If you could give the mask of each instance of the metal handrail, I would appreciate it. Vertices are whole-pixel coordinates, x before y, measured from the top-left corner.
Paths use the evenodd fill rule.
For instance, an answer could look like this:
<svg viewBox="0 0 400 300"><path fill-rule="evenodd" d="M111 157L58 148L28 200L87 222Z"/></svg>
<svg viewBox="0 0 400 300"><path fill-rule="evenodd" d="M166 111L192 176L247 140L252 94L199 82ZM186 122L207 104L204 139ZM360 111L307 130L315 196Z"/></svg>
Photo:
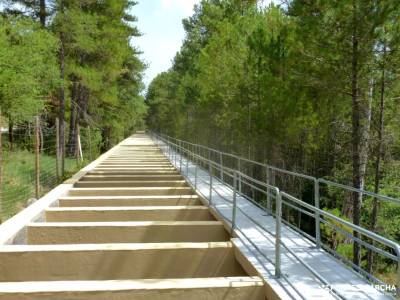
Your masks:
<svg viewBox="0 0 400 300"><path fill-rule="evenodd" d="M238 170L232 169L225 166L212 160L209 153L208 159L182 146L184 144L202 148L220 154L225 154L225 153L203 146L183 141L168 137L167 138L152 134L167 145L170 158L171 158L171 147L175 148L174 154L175 164L177 167L176 156L178 151L180 154L179 169L182 170L182 155L186 154L186 167L188 167L188 161L190 157L194 160L207 164L210 178L209 205L212 205L212 169L220 171L222 181L224 174L233 178L232 190L233 188L232 233L235 228L236 210L236 194L241 192L237 190L237 184L246 183L241 179L246 179L248 185L259 190L261 190L249 182L265 187L267 189L266 194L268 197L270 188L276 192L276 208L275 217L276 221L275 242L275 275L280 278L281 274L280 250L282 245L287 248L281 241L281 225L282 203L300 211L302 210L281 199L286 198L314 212L306 215L315 216L316 226L316 236L315 241L318 248L321 244L320 237L320 222L329 223L325 220L320 220L321 216L334 220L352 229L373 240L394 250L396 256L389 253L355 237L349 233L347 236L353 240L365 246L369 249L375 252L383 255L393 260L397 260L398 268L397 280L400 288L400 245L373 232L342 219L319 208L319 196L320 184L332 185L349 191L356 192L374 197L381 200L400 204L400 200L347 186L323 179L319 179L306 175L281 169L257 162L253 163L291 175L311 180L314 182L315 195L315 206L309 204L289 194L279 190L277 187L251 177ZM195 188L197 188L197 164L194 164L195 168ZM368 277L378 280L371 274L367 273ZM238 156L231 154L226 154L234 158ZM300 260L292 251L288 251ZM239 158L250 162L254 161ZM173 139L175 142L168 140ZM364 276L366 272L363 270ZM330 223L328 225L335 225Z"/></svg>
<svg viewBox="0 0 400 300"><path fill-rule="evenodd" d="M360 233L365 236L391 248L395 251L400 263L400 245L393 241L379 235L369 230L363 228L350 222L343 219L323 210L319 209L284 192L281 192L282 196L287 198L292 201L308 209L313 211L317 211L321 215L334 220L339 223L352 229ZM385 256L393 259L393 256L388 253ZM375 248L371 245L370 246L371 248ZM354 237L351 238L354 239Z"/></svg>
<svg viewBox="0 0 400 300"><path fill-rule="evenodd" d="M383 195L360 189L355 188L347 185L341 184L321 178L316 178L316 177L280 168L267 164L244 158L234 154L225 152L210 148L206 146L185 141L161 134L157 136L163 136L169 139L175 140L175 141L188 144L197 147L205 149L216 153L221 154L235 158L241 161L246 161L260 166L267 167L272 170L278 171L285 174L307 179L312 181L316 181L341 188L350 191L361 193L367 195L386 201L392 202L400 205L400 199L395 198Z"/></svg>
<svg viewBox="0 0 400 300"><path fill-rule="evenodd" d="M278 278L285 277L281 272L281 252L280 250L282 245L285 249L289 249L285 244L281 242L280 236L281 228L281 198L280 193L278 188L268 185L262 182L258 181L258 183L264 186L271 188L276 191L277 205L277 213L273 215L278 215L276 226L275 234L269 231L263 227L255 220L246 214L243 210L239 209L242 213L264 231L275 237L275 263L273 263L275 270L275 276ZM243 233L239 227L235 227L236 209L238 208L235 200L237 191L233 185L233 201L231 202L233 206L232 212L232 216L231 221L222 215L221 216L225 219L231 222L231 228L237 230L246 237L246 238L260 253L263 257L267 258L255 244ZM315 276L321 282L326 285L328 283L310 266L304 262L291 251L287 251L292 255ZM196 154L193 154L193 158L199 159L205 161L209 163L215 163ZM333 295L336 297L342 298L339 292L332 288ZM301 293L298 289L291 285L292 288L301 296ZM251 180L256 180L242 173L240 174L244 176ZM172 143L169 144L175 146L178 150L179 145ZM189 153L188 149L183 149L183 152ZM228 169L231 171L236 172L233 170L225 167L224 169ZM174 159L170 153L170 160ZM212 188L210 183L210 192ZM213 207L218 210L217 206ZM236 177L234 172L233 176ZM226 172L226 170L221 171ZM197 165L194 166L197 168ZM189 175L188 178L190 180Z"/></svg>
<svg viewBox="0 0 400 300"><path fill-rule="evenodd" d="M281 256L280 252L281 248L281 217L282 205L280 192L278 188L259 181L257 182L274 191L275 191L276 197L276 209L275 216L276 220L275 243L275 275L278 279L281 275ZM205 158L193 153L192 158L201 160L208 163L209 167L212 165L217 168L220 168L225 174L232 175L233 179L233 192L232 196L233 200L232 202L233 204L231 224L231 234L233 235L234 231L236 228L237 194L237 188L238 176L242 176L249 179L254 180L254 179L242 173L232 169L226 167L220 166L213 161ZM169 145L173 145L178 150L187 154L190 154L190 150L182 148L181 144L173 143L167 141ZM197 164L195 164L195 176L194 187L197 188ZM213 187L210 183L210 193L211 195ZM171 159L171 153L169 147L169 156ZM173 159L175 160L175 166L176 164L176 155Z"/></svg>
<svg viewBox="0 0 400 300"><path fill-rule="evenodd" d="M400 204L400 199L398 199L384 195L379 194L364 190L359 189L349 186L341 184L331 181L321 178L317 179L318 183L323 183L327 185L333 186L346 190L363 194L363 195L367 195L381 200L390 202L398 204Z"/></svg>

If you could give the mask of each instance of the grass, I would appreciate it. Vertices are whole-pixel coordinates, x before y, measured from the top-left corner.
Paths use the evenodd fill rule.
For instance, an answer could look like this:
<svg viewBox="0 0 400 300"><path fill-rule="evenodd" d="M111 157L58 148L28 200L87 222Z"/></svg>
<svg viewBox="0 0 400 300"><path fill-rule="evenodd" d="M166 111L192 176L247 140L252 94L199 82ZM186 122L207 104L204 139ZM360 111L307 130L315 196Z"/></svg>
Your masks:
<svg viewBox="0 0 400 300"><path fill-rule="evenodd" d="M5 152L3 158L3 175L1 200L3 209L2 218L3 221L9 218L27 206L31 199L35 197L35 154L26 150L17 150L10 152ZM40 196L42 196L61 182L56 177L56 159L54 155L44 154L40 154ZM78 166L75 159L66 159L65 163L66 177L67 178L80 169L81 165Z"/></svg>

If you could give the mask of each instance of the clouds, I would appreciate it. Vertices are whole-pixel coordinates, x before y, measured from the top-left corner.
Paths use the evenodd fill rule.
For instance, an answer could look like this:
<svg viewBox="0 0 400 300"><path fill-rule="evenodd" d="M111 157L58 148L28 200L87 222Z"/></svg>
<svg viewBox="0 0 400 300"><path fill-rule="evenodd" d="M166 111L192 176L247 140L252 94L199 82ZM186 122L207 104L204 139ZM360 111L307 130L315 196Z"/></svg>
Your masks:
<svg viewBox="0 0 400 300"><path fill-rule="evenodd" d="M165 10L179 10L185 15L189 15L192 13L194 5L200 3L200 0L160 0L160 4L162 9Z"/></svg>

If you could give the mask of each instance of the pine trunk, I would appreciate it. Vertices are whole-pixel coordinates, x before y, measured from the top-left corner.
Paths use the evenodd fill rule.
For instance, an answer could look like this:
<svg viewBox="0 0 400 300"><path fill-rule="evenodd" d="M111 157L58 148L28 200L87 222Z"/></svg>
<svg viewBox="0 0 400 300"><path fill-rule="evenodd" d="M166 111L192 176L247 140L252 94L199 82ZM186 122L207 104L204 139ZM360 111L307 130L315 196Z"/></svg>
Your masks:
<svg viewBox="0 0 400 300"><path fill-rule="evenodd" d="M13 122L10 118L9 120L9 124L8 133L9 139L10 151L14 150L13 149L14 141L14 137L13 126L14 128Z"/></svg>
<svg viewBox="0 0 400 300"><path fill-rule="evenodd" d="M40 5L39 16L40 22L42 27L45 27L46 23L46 4L45 0L40 0Z"/></svg>
<svg viewBox="0 0 400 300"><path fill-rule="evenodd" d="M360 78L359 61L360 59L358 29L357 8L355 0L353 0L353 25L352 48L352 58L351 71L352 77L351 81L352 101L352 164L353 174L352 178L353 186L358 189L364 189L366 165L368 156L368 145L370 121L370 99L367 100L360 95ZM353 223L356 225L360 225L361 215L362 197L362 193L352 193L353 209ZM353 244L353 263L357 266L359 266L361 261L361 247L359 243L355 242ZM361 235L356 231L353 232L354 237L360 239Z"/></svg>
<svg viewBox="0 0 400 300"><path fill-rule="evenodd" d="M385 68L383 65L381 76L380 98L379 109L379 115L378 136L375 166L375 173L374 192L379 194L380 188L380 184L382 176L382 168L381 164L385 154L384 151L384 123L385 101L385 95L384 97L385 89ZM373 200L373 206L371 216L371 221L370 230L374 232L376 231L378 214L379 210L379 201L376 197ZM367 272L372 273L373 268L374 254L370 249L367 256ZM386 47L384 47L384 58L386 51Z"/></svg>
<svg viewBox="0 0 400 300"><path fill-rule="evenodd" d="M65 165L65 92L64 88L65 72L65 57L64 46L65 40L63 31L60 34L60 77L62 82L59 95L59 118L60 122L59 127L60 132L59 133L59 141L60 145L59 145L61 161L61 176L64 177ZM63 4L61 2L61 10L63 10L62 6Z"/></svg>
<svg viewBox="0 0 400 300"><path fill-rule="evenodd" d="M78 84L75 82L73 82L71 92L71 107L70 118L70 122L69 126L70 126L68 143L67 146L67 154L72 157L74 156L76 151L75 150L77 141L76 140L76 127L78 115L78 98L79 100L78 91Z"/></svg>
<svg viewBox="0 0 400 300"><path fill-rule="evenodd" d="M102 145L101 149L103 153L111 148L111 141L110 143L111 135L111 127L109 126L107 126L103 128L102 133Z"/></svg>

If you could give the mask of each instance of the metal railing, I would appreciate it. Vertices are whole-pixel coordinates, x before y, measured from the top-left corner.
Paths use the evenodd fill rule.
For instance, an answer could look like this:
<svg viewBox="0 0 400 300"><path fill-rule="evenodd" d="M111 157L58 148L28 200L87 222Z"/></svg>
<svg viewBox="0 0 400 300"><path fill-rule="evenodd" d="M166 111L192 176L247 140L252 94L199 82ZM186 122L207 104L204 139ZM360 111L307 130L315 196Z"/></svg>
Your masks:
<svg viewBox="0 0 400 300"><path fill-rule="evenodd" d="M189 161L193 161L194 170L193 187L197 190L199 179L198 172L200 168L209 174L209 191L208 195L209 205L213 207L213 192L217 192L213 186L213 174L219 174L218 180L232 188L232 200L224 198L232 204L232 216L230 220L233 235L235 229L239 229L236 225L237 210L253 221L258 227L275 237L275 276L278 278L282 276L281 267L281 251L282 247L304 266L324 285L328 284L324 278L315 270L300 258L281 241L281 232L282 222L299 232L314 242L317 248L323 248L361 275L375 283L386 284L363 269L342 256L334 250L321 243L321 223L326 225L339 232L355 243L358 243L366 248L391 260L397 264L397 295L399 295L400 281L400 245L367 229L352 223L319 208L320 190L322 184L373 197L379 200L400 204L400 200L347 186L330 181L286 170L213 149L200 145L187 142L163 135L151 133L158 145L182 173L183 163L185 159L185 172L189 180ZM314 189L314 206L297 198L273 185L275 179L269 175L272 171L312 181ZM270 232L255 220L246 214L237 204L237 195L243 196L275 217L275 232ZM315 219L315 234L311 236L299 228L282 219L282 205L287 206ZM258 180L242 172L240 168L242 160L266 169L266 182ZM267 201L266 208L242 193L241 189L242 185L246 185L266 196ZM236 159L236 169L224 166L223 161L224 155ZM392 251L375 246L374 241L386 247ZM340 292L332 288L331 291L341 299ZM353 234L337 225L341 225L352 230ZM361 236L369 239L364 241ZM273 211L273 204L275 204L275 211ZM357 232L360 236L356 237Z"/></svg>

